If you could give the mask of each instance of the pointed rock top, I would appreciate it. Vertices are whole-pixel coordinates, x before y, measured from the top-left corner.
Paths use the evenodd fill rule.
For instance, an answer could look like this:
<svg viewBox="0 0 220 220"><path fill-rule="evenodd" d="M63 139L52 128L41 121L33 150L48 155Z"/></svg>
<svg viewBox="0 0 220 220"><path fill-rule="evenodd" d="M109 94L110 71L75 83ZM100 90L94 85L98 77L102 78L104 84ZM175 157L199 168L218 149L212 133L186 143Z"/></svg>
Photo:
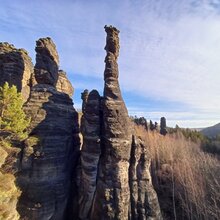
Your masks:
<svg viewBox="0 0 220 220"><path fill-rule="evenodd" d="M51 59L58 65L59 65L59 58L56 48L56 46L53 41L50 37L45 37L47 38L41 38L36 41L36 46L35 51L38 53L44 53L46 55L50 56Z"/></svg>
<svg viewBox="0 0 220 220"><path fill-rule="evenodd" d="M107 34L106 43L105 49L107 53L112 53L115 57L116 61L119 55L119 47L120 49L119 42L119 36L118 38L119 31L118 29L112 26L106 26L104 27Z"/></svg>

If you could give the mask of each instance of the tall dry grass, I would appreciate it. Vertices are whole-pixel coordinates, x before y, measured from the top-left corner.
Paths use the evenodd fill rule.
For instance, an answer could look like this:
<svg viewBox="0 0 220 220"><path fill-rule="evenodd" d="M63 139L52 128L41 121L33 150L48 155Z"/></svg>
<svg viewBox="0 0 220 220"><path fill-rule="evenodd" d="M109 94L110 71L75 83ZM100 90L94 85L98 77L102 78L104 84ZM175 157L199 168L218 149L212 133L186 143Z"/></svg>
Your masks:
<svg viewBox="0 0 220 220"><path fill-rule="evenodd" d="M200 143L195 143L185 139L185 138L181 133L177 133L170 135L163 136L156 132L147 132L142 126L136 126L136 131L144 140L149 149L152 160L151 171L152 169L153 182L158 195L162 211L163 211L165 219L183 219L214 220L220 219L220 161L215 157L203 152L200 147Z"/></svg>

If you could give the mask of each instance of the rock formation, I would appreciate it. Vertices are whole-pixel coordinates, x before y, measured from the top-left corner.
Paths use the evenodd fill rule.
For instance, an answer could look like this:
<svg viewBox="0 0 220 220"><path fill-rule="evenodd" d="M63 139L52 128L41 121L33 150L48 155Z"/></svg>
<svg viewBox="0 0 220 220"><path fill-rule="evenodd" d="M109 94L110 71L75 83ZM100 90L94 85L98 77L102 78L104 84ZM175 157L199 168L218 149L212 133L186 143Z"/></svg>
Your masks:
<svg viewBox="0 0 220 220"><path fill-rule="evenodd" d="M19 155L19 170L16 182L22 192L17 208L22 220L64 220L68 219L95 220L109 220L148 219L157 220L161 219L159 206L156 194L151 183L150 170L150 159L146 144L135 132L121 94L118 78L119 74L117 60L119 53L119 32L114 26L104 26L107 34L105 51L106 50L104 78L104 94L102 98L95 89L89 93L86 89L82 94L83 103L82 107L81 130L83 138L83 145L80 153L78 115L73 106L72 98L73 88L64 71L59 70L59 59L54 42L49 38L42 38L37 41L36 50L36 63L33 71L30 59L24 51L16 50L13 46L6 44L0 44L0 86L7 80L11 84L15 84L22 93L26 101L24 108L25 112L32 119L28 130L29 134ZM144 121L145 126L148 122Z"/></svg>
<svg viewBox="0 0 220 220"><path fill-rule="evenodd" d="M37 82L38 83L43 84L47 84L55 86L57 82L58 78L58 73L59 59L58 54L56 50L56 47L52 40L48 37L49 38L40 38L40 39L36 41L36 46L35 50L37 54L36 55L36 62L34 70L35 74L35 78Z"/></svg>
<svg viewBox="0 0 220 220"><path fill-rule="evenodd" d="M66 74L63 70L59 70L58 75L58 79L56 85L56 89L60 92L66 93L67 94L71 97L73 96L74 90L72 86L72 85L68 79Z"/></svg>
<svg viewBox="0 0 220 220"><path fill-rule="evenodd" d="M24 99L25 102L29 96L30 92L31 80L31 76L33 73L33 66L30 58L27 53L24 49L16 49L13 45L6 43L0 43L0 86L1 86L6 82L8 82L10 86L11 85L16 85L17 88L19 92L21 92Z"/></svg>
<svg viewBox="0 0 220 220"><path fill-rule="evenodd" d="M79 139L78 116L76 111L74 110L71 98L66 94L57 91L55 87L58 77L58 56L51 39L46 38L38 40L36 49L37 53L37 62L35 66L35 76L37 84L32 87L29 99L25 105L24 110L31 119L31 124L29 130L29 137L25 142L25 146L21 162L21 171L18 179L18 183L22 191L22 195L18 204L18 209L22 218L34 220L41 219L65 219L67 204L70 198L72 182L72 175L78 159L79 145Z"/></svg>
<svg viewBox="0 0 220 220"><path fill-rule="evenodd" d="M154 220L162 219L161 216L160 209L156 193L153 187L151 179L150 168L151 161L149 152L147 147L141 137L133 136L132 144L131 157L130 162L129 175L131 198L131 214L130 218L134 220L143 219L156 219Z"/></svg>
<svg viewBox="0 0 220 220"><path fill-rule="evenodd" d="M101 125L100 102L100 95L95 89L88 94L88 91L86 91L82 94L83 104L83 116L81 124L82 129L83 141L83 145L81 151L81 167L79 193L79 219L88 219L91 209L96 188L97 177L98 169L98 165L101 152L101 144L100 140L101 130Z"/></svg>
<svg viewBox="0 0 220 220"><path fill-rule="evenodd" d="M110 26L110 27L105 26L105 30L107 34L106 45L105 49L107 53L105 60L106 65L104 75L105 84L104 86L103 109L103 126L102 145L103 152L100 159L99 172L99 178L97 184L96 194L94 200L94 205L92 209L92 215L91 219L128 219L129 213L130 200L129 179L128 174L131 144L131 128L127 110L121 95L118 79L118 67L117 60L119 53L119 39L118 35L119 31L115 28Z"/></svg>
<svg viewBox="0 0 220 220"><path fill-rule="evenodd" d="M165 136L167 133L166 122L166 118L165 117L161 117L160 122L160 134L161 134Z"/></svg>
<svg viewBox="0 0 220 220"><path fill-rule="evenodd" d="M83 136L83 145L81 155L81 178L79 203L80 211L80 219L88 219L92 220L101 219L118 219L122 220L133 219L161 219L160 209L156 194L151 183L150 168L150 158L147 147L141 139L133 135L133 142L132 139L132 131L134 132L133 126L129 118L127 110L121 95L118 79L118 68L117 59L119 55L119 45L118 30L112 26L108 27L106 25L105 30L107 34L106 45L105 49L107 53L105 60L105 64L104 78L105 82L104 89L104 95L101 99L100 105L100 98L97 92L92 91L89 95L87 89L82 93L83 105L82 107L83 111L81 129Z"/></svg>

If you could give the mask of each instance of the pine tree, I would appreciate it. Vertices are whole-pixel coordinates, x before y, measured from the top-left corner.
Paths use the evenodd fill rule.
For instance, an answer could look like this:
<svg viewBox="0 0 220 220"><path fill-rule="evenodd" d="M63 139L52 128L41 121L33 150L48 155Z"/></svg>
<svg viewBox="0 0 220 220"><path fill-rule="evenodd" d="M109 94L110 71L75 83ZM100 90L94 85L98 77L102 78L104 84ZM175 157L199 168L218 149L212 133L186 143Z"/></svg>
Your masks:
<svg viewBox="0 0 220 220"><path fill-rule="evenodd" d="M0 87L0 130L5 130L13 132L22 138L25 137L26 133L24 132L25 130L28 126L30 122L30 121L26 116L22 108L23 104L21 93L17 92L17 88L14 85L10 87L8 83L7 82L2 86L4 87Z"/></svg>

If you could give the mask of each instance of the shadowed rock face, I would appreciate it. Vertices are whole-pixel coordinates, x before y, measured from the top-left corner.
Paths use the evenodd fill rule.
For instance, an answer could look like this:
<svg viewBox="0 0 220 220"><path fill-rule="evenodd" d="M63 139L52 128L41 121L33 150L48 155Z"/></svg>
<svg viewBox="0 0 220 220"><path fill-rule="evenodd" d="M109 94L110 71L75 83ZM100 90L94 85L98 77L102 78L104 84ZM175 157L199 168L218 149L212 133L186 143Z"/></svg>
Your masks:
<svg viewBox="0 0 220 220"><path fill-rule="evenodd" d="M71 97L73 96L74 91L73 87L71 83L68 79L66 74L63 70L59 70L58 75L58 80L56 84L56 89L60 92L66 93L67 94Z"/></svg>
<svg viewBox="0 0 220 220"><path fill-rule="evenodd" d="M25 146L22 153L21 162L21 171L18 176L17 182L22 192L18 205L18 210L21 217L30 220L42 220L55 219L60 220L65 219L71 212L66 208L70 206L69 201L73 199L77 194L75 187L76 177L75 172L78 160L80 143L79 138L78 114L73 107L72 99L66 93L57 91L55 87L58 77L58 57L55 46L50 38L38 39L36 47L37 55L35 69L35 74L36 84L31 88L31 92L28 100L24 106L25 113L31 118L31 123L29 129L29 137L25 142ZM61 86L60 90L65 90Z"/></svg>
<svg viewBox="0 0 220 220"><path fill-rule="evenodd" d="M156 219L154 220L162 219L159 205L156 192L155 191L152 184L150 170L150 163L151 165L150 155L147 147L141 139L141 138L133 135L132 146L130 163L129 174L129 178L131 197L131 219L136 220L143 219Z"/></svg>
<svg viewBox="0 0 220 220"><path fill-rule="evenodd" d="M27 53L24 49L16 49L13 45L6 43L0 43L0 86L1 86L6 82L8 82L10 86L11 85L16 85L17 88L20 93L21 91L24 101L26 101L29 96L30 92L31 80L31 76L33 73L33 66L30 58Z"/></svg>
<svg viewBox="0 0 220 220"><path fill-rule="evenodd" d="M58 77L59 57L57 52L56 47L52 40L48 37L49 38L40 38L40 39L36 41L36 46L35 50L37 54L36 55L36 62L34 70L37 83L43 84L47 84L55 86L57 82L58 78Z"/></svg>
<svg viewBox="0 0 220 220"><path fill-rule="evenodd" d="M101 145L100 141L101 127L100 102L100 97L99 93L95 90L94 90L89 93L88 97L83 92L82 97L84 102L83 105L83 116L81 126L82 126L83 144L81 152L81 167L79 191L79 219L88 219L91 209L95 192L97 179L98 167L99 160L101 152Z"/></svg>
<svg viewBox="0 0 220 220"><path fill-rule="evenodd" d="M102 147L103 151L100 159L99 176L91 219L128 219L129 214L130 198L129 181L128 172L132 137L131 134L131 128L127 110L121 95L118 80L118 70L117 59L119 52L119 40L118 35L119 31L115 28L106 26L105 30L107 34L106 45L105 49L107 53L105 60L106 65L104 75L105 84L104 88L103 107L103 124Z"/></svg>
<svg viewBox="0 0 220 220"><path fill-rule="evenodd" d="M26 145L23 151L23 155L21 163L22 170L18 179L18 183L21 189L22 193L18 206L21 217L25 217L32 220L39 219L43 220L50 219L64 219L65 213L71 190L71 181L73 169L75 169L79 150L78 123L78 116L72 105L72 101L69 96L63 93L57 92L55 88L49 85L40 85L40 84L33 87L28 102L25 104L24 109L27 115L31 117L30 135L26 141Z"/></svg>

